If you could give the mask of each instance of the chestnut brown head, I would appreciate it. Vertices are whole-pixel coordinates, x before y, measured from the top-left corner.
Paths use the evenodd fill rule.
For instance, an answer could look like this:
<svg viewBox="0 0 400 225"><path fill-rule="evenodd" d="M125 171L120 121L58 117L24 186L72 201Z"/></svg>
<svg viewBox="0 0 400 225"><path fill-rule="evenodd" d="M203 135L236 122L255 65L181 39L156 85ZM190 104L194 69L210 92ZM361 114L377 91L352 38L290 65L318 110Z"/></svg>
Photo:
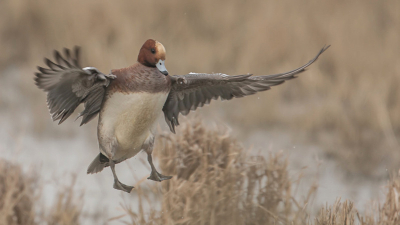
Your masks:
<svg viewBox="0 0 400 225"><path fill-rule="evenodd" d="M161 73L165 74L163 75L168 75L168 71L165 67L165 62L166 54L164 46L159 42L155 40L151 39L148 39L143 45L140 50L138 57L138 62L146 66L151 67L157 67Z"/></svg>

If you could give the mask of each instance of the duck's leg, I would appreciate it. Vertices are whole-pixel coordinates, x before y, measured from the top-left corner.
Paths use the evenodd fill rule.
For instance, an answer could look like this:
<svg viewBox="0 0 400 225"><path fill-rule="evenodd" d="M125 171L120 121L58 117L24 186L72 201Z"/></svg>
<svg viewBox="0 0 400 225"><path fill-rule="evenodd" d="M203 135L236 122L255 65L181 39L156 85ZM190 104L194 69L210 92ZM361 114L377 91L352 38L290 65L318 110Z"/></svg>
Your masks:
<svg viewBox="0 0 400 225"><path fill-rule="evenodd" d="M115 170L115 166L114 155L118 150L118 142L116 138L111 131L106 131L108 132L102 131L99 127L99 129L98 133L103 132L103 137L100 139L99 137L99 141L100 149L101 153L99 157L99 161L101 162L102 160L106 162L110 167L111 168L114 179L114 183L113 187L118 190L124 191L128 193L130 193L133 188L133 186L129 186L124 184L120 182L116 174ZM100 156L103 155L104 157Z"/></svg>
<svg viewBox="0 0 400 225"><path fill-rule="evenodd" d="M150 165L152 170L150 176L146 179L148 179L161 182L161 181L170 179L173 177L171 176L167 176L163 175L157 171L153 163L152 157L152 153L154 145L154 137L152 134L145 143L145 147L144 149L148 155L148 161Z"/></svg>
<svg viewBox="0 0 400 225"><path fill-rule="evenodd" d="M115 162L112 160L110 160L109 163L111 169L114 177L114 183L113 187L116 189L130 193L133 188L134 188L133 186L129 186L124 184L120 182L116 174L115 169Z"/></svg>
<svg viewBox="0 0 400 225"><path fill-rule="evenodd" d="M161 181L170 179L173 177L171 176L167 176L163 175L157 171L152 161L152 157L151 153L147 153L148 155L148 161L150 165L152 170L150 176L146 179L148 179L161 182Z"/></svg>

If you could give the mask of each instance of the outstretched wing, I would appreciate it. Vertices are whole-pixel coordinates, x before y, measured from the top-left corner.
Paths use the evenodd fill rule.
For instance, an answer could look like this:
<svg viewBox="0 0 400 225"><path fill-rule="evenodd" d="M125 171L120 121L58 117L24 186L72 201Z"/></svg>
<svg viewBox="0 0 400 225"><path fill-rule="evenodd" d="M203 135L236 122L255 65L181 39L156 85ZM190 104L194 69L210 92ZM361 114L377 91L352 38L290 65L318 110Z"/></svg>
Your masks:
<svg viewBox="0 0 400 225"><path fill-rule="evenodd" d="M282 84L285 81L295 78L297 74L304 72L306 68L316 61L323 52L331 46L328 46L321 49L317 55L314 58L304 65L294 70L283 73L271 75L256 76L252 77L252 74L231 76L219 73L215 74L193 73L185 75L178 75L172 76L172 87L163 109L165 119L170 128L171 131L175 133L175 126L179 125L178 119L179 113L186 115L192 110L195 110L205 104L209 104L212 99L228 100L254 94L261 91L269 90L271 86Z"/></svg>
<svg viewBox="0 0 400 225"><path fill-rule="evenodd" d="M58 51L54 51L55 63L46 58L44 60L48 68L38 67L39 72L35 73L35 77L36 85L47 93L47 102L53 122L59 120L59 124L65 121L81 103L84 103L84 110L80 113L78 118L82 117L81 125L85 124L95 117L99 112L105 93L105 89L115 77L114 75L106 75L100 72L95 67L89 67L81 68L79 62L79 47L75 47L73 53L68 49L64 49L64 58Z"/></svg>

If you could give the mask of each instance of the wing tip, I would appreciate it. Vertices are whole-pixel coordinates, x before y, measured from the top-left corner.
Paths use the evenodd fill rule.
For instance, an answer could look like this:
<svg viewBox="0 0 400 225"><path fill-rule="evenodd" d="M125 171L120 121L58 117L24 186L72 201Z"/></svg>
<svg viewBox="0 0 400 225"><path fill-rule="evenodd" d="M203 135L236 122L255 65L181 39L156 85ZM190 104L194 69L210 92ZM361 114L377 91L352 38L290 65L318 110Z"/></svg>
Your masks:
<svg viewBox="0 0 400 225"><path fill-rule="evenodd" d="M175 134L176 134L175 128L175 124L171 121L168 120L167 123L169 127L171 132Z"/></svg>
<svg viewBox="0 0 400 225"><path fill-rule="evenodd" d="M324 45L324 46L320 51L318 55L319 56L320 55L328 49L331 45L330 44L328 45Z"/></svg>

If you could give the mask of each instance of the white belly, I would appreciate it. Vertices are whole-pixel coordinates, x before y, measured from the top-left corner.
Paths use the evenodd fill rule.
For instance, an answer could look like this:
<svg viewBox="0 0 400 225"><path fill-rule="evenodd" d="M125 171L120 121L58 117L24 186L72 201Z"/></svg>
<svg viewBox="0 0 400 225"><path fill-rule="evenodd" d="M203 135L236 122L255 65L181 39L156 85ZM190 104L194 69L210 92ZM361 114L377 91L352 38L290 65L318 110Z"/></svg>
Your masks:
<svg viewBox="0 0 400 225"><path fill-rule="evenodd" d="M113 160L126 159L134 156L140 151L145 140L154 132L155 124L159 115L161 114L163 106L166 100L168 93L148 93L144 92L127 94L115 92L105 103L104 108L100 115L101 119L98 130L99 140L102 153L112 157ZM112 150L111 148L112 142L116 142L116 149Z"/></svg>

